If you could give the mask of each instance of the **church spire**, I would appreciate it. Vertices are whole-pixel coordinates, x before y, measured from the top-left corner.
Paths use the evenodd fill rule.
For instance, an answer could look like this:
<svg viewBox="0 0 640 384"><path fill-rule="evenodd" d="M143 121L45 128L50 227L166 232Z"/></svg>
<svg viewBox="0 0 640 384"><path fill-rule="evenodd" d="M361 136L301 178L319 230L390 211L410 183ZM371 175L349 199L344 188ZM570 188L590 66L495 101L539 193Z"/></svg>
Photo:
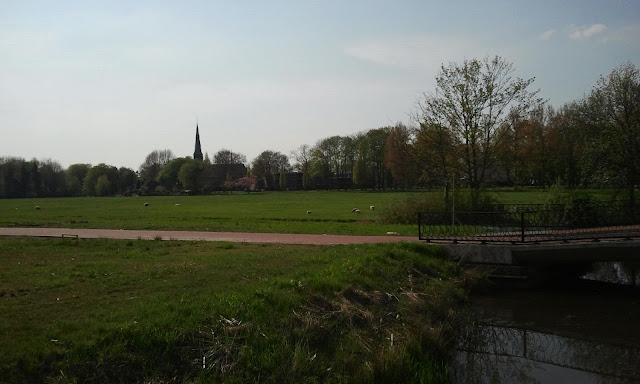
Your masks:
<svg viewBox="0 0 640 384"><path fill-rule="evenodd" d="M193 158L199 160L203 161L203 154L202 154L200 141L199 130L198 124L197 123L196 130L195 150L194 153Z"/></svg>

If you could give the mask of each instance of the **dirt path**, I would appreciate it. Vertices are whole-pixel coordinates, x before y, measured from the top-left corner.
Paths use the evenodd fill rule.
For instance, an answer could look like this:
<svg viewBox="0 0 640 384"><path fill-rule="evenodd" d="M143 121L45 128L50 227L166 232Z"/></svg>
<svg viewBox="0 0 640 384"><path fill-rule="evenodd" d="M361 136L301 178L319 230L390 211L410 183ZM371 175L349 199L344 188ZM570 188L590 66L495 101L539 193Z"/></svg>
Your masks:
<svg viewBox="0 0 640 384"><path fill-rule="evenodd" d="M9 237L61 237L65 235L76 235L80 238L140 239L186 240L205 241L219 241L257 243L292 244L327 245L342 244L387 243L396 242L419 242L418 237L402 236L356 236L334 235L296 234L266 233L211 232L183 231L144 230L77 229L58 228L0 228L0 236Z"/></svg>

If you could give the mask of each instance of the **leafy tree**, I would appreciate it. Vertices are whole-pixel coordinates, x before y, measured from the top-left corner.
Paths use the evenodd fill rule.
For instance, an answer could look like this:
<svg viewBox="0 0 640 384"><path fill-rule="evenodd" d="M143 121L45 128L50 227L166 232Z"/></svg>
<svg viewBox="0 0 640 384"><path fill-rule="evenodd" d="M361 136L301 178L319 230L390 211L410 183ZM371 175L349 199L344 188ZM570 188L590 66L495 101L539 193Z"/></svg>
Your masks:
<svg viewBox="0 0 640 384"><path fill-rule="evenodd" d="M157 180L165 189L170 190L175 190L180 187L178 175L182 165L192 159L184 157L173 159L163 166L159 173L158 172Z"/></svg>
<svg viewBox="0 0 640 384"><path fill-rule="evenodd" d="M384 154L384 163L386 168L390 170L395 183L402 188L405 189L415 186L417 169L413 155L410 133L407 127L403 123L399 123L392 128L387 137Z"/></svg>
<svg viewBox="0 0 640 384"><path fill-rule="evenodd" d="M370 167L368 165L368 158L365 158L367 152L359 152L358 156L354 165L353 174L353 180L354 184L361 188L372 188L374 184L374 180L371 171Z"/></svg>
<svg viewBox="0 0 640 384"><path fill-rule="evenodd" d="M65 172L65 182L67 194L71 196L80 196L82 193L83 182L91 167L91 164L73 164L69 166Z"/></svg>
<svg viewBox="0 0 640 384"><path fill-rule="evenodd" d="M367 132L359 141L359 146L358 155L354 167L354 173L353 177L354 183L362 188L378 188L385 189L390 183L392 178L390 172L385 166L385 149L388 135L391 131L391 127L382 127L384 128L373 129Z"/></svg>
<svg viewBox="0 0 640 384"><path fill-rule="evenodd" d="M283 166L280 168L279 179L279 189L282 190L286 190L287 187L286 182L286 174Z"/></svg>
<svg viewBox="0 0 640 384"><path fill-rule="evenodd" d="M25 164L26 168L25 177L26 175L26 197L36 197L40 196L41 181L41 177L40 172L38 166L38 162L35 158Z"/></svg>
<svg viewBox="0 0 640 384"><path fill-rule="evenodd" d="M199 188L201 183L200 177L204 168L203 162L198 160L191 159L187 159L181 166L178 175L178 179L184 188L190 190L197 191Z"/></svg>
<svg viewBox="0 0 640 384"><path fill-rule="evenodd" d="M549 109L550 114L548 123L550 148L549 155L552 161L550 180L560 179L567 186L571 188L575 188L583 182L585 178L585 169L581 167L584 150L583 128L585 124L583 120L582 106L576 102L572 102L564 105L558 110Z"/></svg>
<svg viewBox="0 0 640 384"><path fill-rule="evenodd" d="M137 189L138 175L131 168L122 167L118 170L119 174L118 181L119 179L118 192L125 195L129 194Z"/></svg>
<svg viewBox="0 0 640 384"><path fill-rule="evenodd" d="M119 184L119 173L116 167L107 165L102 163L90 168L86 176L83 181L83 194L89 196L93 196L100 195L98 196L112 195L116 193L118 182ZM97 186L98 180L101 176L105 176L101 184L99 192ZM108 181L108 184L104 181Z"/></svg>
<svg viewBox="0 0 640 384"><path fill-rule="evenodd" d="M112 190L112 186L107 175L104 174L99 176L96 182L95 188L95 192L97 196L105 196L110 194Z"/></svg>
<svg viewBox="0 0 640 384"><path fill-rule="evenodd" d="M15 157L4 157L0 159L0 197L9 198L22 198L27 197L29 181L31 178L29 173L30 169L27 162L24 159Z"/></svg>
<svg viewBox="0 0 640 384"><path fill-rule="evenodd" d="M448 194L450 187L451 177L448 175L456 173L458 156L456 155L457 147L451 131L441 125L421 122L415 134L416 138L413 147L413 154L417 164L421 168L420 178L423 183L430 186L438 185L445 186L445 198L448 198Z"/></svg>
<svg viewBox="0 0 640 384"><path fill-rule="evenodd" d="M139 176L144 188L146 190L155 188L155 184L157 181L158 176L162 168L168 163L176 157L170 149L165 149L163 150L155 150L148 154L139 169Z"/></svg>
<svg viewBox="0 0 640 384"><path fill-rule="evenodd" d="M601 77L586 101L586 110L590 131L588 142L589 150L600 166L602 174L608 179L626 186L630 200L635 203L635 187L640 181L640 72L632 63L626 63L616 68L606 77Z"/></svg>
<svg viewBox="0 0 640 384"><path fill-rule="evenodd" d="M436 79L436 92L423 94L418 104L420 122L431 127L441 127L449 132L459 150L455 164L460 161L468 183L472 190L474 204L479 197L479 193L495 165L497 149L503 144L504 137L500 128L509 123L510 116L526 116L533 107L538 105L543 101L536 97L538 91L527 91L534 79L515 79L511 77L514 71L513 65L498 56L492 59L486 58L482 61L476 60L466 60L461 64L451 63L447 68L443 65Z"/></svg>
<svg viewBox="0 0 640 384"><path fill-rule="evenodd" d="M65 172L62 166L57 162L50 159L39 162L39 168L41 183L41 196L50 197L59 197L65 195Z"/></svg>

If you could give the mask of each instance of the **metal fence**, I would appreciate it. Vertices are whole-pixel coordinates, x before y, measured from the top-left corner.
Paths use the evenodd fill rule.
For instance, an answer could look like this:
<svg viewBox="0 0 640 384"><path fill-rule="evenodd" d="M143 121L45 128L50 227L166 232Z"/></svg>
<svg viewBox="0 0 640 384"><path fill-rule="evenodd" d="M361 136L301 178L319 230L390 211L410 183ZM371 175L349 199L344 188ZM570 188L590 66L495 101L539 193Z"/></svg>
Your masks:
<svg viewBox="0 0 640 384"><path fill-rule="evenodd" d="M531 243L557 241L594 240L612 238L629 238L640 237L640 207L624 203L607 205L582 204L560 205L543 205L527 204L495 205L490 212L419 212L419 239L430 242L464 242Z"/></svg>

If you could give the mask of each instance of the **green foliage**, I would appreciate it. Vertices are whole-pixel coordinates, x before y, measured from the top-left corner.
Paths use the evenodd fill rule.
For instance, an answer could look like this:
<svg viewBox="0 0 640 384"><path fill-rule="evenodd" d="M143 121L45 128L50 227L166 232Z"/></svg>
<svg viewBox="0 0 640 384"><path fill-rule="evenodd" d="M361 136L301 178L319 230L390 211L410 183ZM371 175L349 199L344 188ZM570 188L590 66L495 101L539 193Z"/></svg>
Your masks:
<svg viewBox="0 0 640 384"><path fill-rule="evenodd" d="M201 186L199 180L204 168L204 163L199 160L189 159L182 164L178 173L178 179L184 188L190 190L196 190Z"/></svg>
<svg viewBox="0 0 640 384"><path fill-rule="evenodd" d="M203 243L199 242L84 240L77 245L60 240L29 240L1 239L0 254L0 344L12 347L0 349L0 375L4 382L291 382L447 382L447 353L457 321L457 310L466 298L466 288L474 279L460 271L455 265L435 257L434 248L413 244L338 246L326 247Z"/></svg>
<svg viewBox="0 0 640 384"><path fill-rule="evenodd" d="M97 196L105 196L109 195L112 189L111 183L106 175L102 175L98 177L95 187L95 192Z"/></svg>
<svg viewBox="0 0 640 384"><path fill-rule="evenodd" d="M65 173L65 177L67 188L67 193L71 196L80 196L82 192L82 183L85 178L91 167L89 164L73 164L68 167Z"/></svg>
<svg viewBox="0 0 640 384"><path fill-rule="evenodd" d="M483 192L467 189L460 189L455 191L455 198L440 193L424 194L417 194L409 195L405 200L394 203L384 208L381 214L380 220L384 223L411 224L418 224L418 212L451 212L453 208L457 212L474 212L493 211L493 204L498 203L491 194Z"/></svg>
<svg viewBox="0 0 640 384"><path fill-rule="evenodd" d="M606 77L601 77L591 93L584 103L586 108L585 117L588 133L583 140L586 148L585 154L592 172L606 185L619 185L627 188L629 197L633 202L635 198L635 188L640 180L640 102L640 70L631 63L626 63L616 68Z"/></svg>
<svg viewBox="0 0 640 384"><path fill-rule="evenodd" d="M180 188L178 175L180 170L183 165L193 159L189 158L184 157L182 158L176 158L171 160L163 166L159 173L158 172L157 180L163 187L170 191Z"/></svg>
<svg viewBox="0 0 640 384"><path fill-rule="evenodd" d="M101 196L112 195L116 193L119 180L119 173L117 168L103 163L101 163L89 169L83 181L83 185L82 190L84 195L89 196ZM100 190L97 189L99 178L101 181Z"/></svg>

